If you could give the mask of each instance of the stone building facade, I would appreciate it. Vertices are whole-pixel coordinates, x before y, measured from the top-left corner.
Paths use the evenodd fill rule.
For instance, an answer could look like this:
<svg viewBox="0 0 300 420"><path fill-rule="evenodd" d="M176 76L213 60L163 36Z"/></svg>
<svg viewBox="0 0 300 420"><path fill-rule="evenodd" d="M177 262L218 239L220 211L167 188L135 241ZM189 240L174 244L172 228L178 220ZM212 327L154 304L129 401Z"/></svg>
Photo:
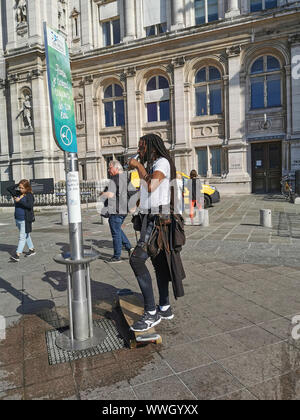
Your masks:
<svg viewBox="0 0 300 420"><path fill-rule="evenodd" d="M2 0L0 4L1 27L0 36L0 181L52 177L56 180L64 179L63 153L56 146L52 136L43 41L43 21L65 34L70 50L81 174L82 179L93 180L106 177L108 161L114 156L122 160L136 151L139 137L144 134L152 132L159 134L175 157L177 168L186 173L195 168L201 176L224 193L271 192L278 191L281 174L300 169L300 2L292 0L21 0Z"/></svg>

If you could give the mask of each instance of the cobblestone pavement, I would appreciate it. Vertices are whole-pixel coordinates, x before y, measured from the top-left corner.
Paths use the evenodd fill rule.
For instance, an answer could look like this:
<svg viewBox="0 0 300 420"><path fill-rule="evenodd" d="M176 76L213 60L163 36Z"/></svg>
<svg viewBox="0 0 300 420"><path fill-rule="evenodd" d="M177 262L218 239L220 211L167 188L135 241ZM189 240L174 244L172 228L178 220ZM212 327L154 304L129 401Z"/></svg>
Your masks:
<svg viewBox="0 0 300 420"><path fill-rule="evenodd" d="M10 253L15 251L18 234L11 214L0 213L0 314L6 318L6 339L0 341L0 399L53 399L148 400L162 399L187 400L222 399L232 400L263 399L300 399L300 342L292 339L292 318L300 312L300 207L285 202L278 196L248 196L223 197L220 203L209 209L210 227L192 226L185 227L188 240L182 255L187 275L185 282L185 297L177 300L171 299L175 317L170 321L162 321L157 328L163 339L163 345L149 345L136 349L124 348L86 358L53 365L49 364L45 333L68 323L65 269L53 262L53 256L68 249L68 229L60 225L60 214L37 213L33 236L38 255L27 259L22 257L20 263L8 263ZM110 318L123 334L124 328L116 303L116 292L124 287L139 291L124 251L124 262L112 266L104 261L112 254L112 243L108 227L99 223L99 217L94 209L83 211L84 240L87 247L91 246L100 251L102 257L91 265L94 319ZM260 208L271 208L273 215L273 229L259 227ZM128 217L125 230L134 245L135 237Z"/></svg>

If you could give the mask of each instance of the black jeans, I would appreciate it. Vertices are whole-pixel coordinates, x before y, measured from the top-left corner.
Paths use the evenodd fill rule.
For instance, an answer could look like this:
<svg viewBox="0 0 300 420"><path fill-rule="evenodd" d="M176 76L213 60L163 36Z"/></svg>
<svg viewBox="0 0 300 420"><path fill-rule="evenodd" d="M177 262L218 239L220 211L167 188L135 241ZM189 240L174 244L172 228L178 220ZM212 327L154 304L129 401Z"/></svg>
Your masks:
<svg viewBox="0 0 300 420"><path fill-rule="evenodd" d="M144 307L146 311L152 311L156 310L155 300L154 296L151 276L146 266L146 262L149 256L145 249L146 249L146 244L152 231L154 224L154 220L148 220L146 230L141 232L141 237L130 259L130 264L134 272L137 279L144 298ZM155 270L159 294L159 305L162 306L169 305L169 289L170 275L168 265L166 258L165 251L161 251L156 257L151 259L153 265Z"/></svg>

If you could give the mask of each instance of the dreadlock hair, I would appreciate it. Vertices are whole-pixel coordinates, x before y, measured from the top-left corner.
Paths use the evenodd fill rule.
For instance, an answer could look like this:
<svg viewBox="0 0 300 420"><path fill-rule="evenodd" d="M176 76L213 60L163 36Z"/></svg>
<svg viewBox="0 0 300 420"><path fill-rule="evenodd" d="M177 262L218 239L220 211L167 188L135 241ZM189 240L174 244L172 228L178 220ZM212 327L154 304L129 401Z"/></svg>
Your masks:
<svg viewBox="0 0 300 420"><path fill-rule="evenodd" d="M176 168L173 160L168 150L167 150L163 141L158 135L154 134L148 134L142 137L141 136L141 140L145 141L147 146L147 149L146 154L144 158L144 162L147 162L147 167L146 169L148 173L150 173L152 161L151 163L151 156L153 152L154 148L156 150L157 154L159 157L163 157L167 159L170 165L171 173L171 180L175 179L176 177Z"/></svg>
<svg viewBox="0 0 300 420"><path fill-rule="evenodd" d="M141 141L145 141L147 148L146 153L144 159L144 163L147 163L147 167L146 169L148 174L150 174L152 162L151 160L153 151L155 149L158 156L162 157L167 159L170 165L171 181L176 179L176 169L175 164L169 152L166 148L164 142L161 137L155 134L148 134L141 137ZM170 204L171 212L173 212L174 208L174 187L171 187L171 200Z"/></svg>

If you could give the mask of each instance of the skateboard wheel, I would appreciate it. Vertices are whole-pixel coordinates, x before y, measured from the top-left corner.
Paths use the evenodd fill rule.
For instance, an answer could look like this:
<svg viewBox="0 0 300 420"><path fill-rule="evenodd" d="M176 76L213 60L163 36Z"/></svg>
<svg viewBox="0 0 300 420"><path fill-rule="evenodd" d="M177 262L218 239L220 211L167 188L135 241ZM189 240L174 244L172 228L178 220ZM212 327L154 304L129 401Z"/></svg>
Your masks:
<svg viewBox="0 0 300 420"><path fill-rule="evenodd" d="M130 342L130 349L134 349L137 348L137 343L135 339L131 339Z"/></svg>

